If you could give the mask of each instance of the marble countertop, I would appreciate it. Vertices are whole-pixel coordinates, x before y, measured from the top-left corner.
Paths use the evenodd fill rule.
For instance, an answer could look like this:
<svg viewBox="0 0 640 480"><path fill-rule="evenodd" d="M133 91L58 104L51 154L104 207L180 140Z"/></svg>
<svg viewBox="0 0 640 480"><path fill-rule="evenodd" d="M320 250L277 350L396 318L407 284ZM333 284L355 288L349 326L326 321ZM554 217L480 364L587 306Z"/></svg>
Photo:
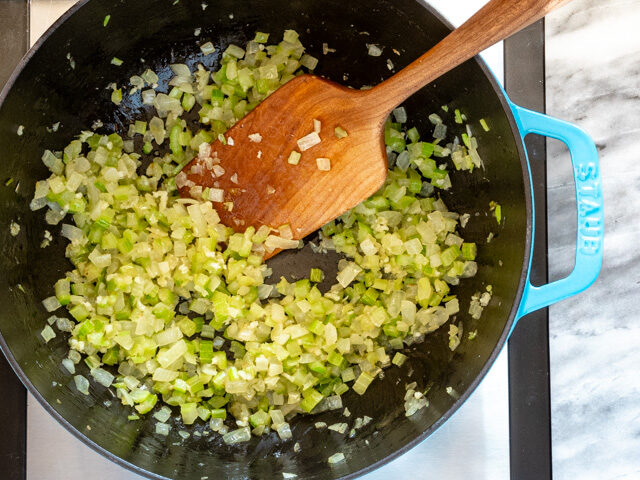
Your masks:
<svg viewBox="0 0 640 480"><path fill-rule="evenodd" d="M553 472L556 479L639 479L640 472L640 325L636 295L640 292L640 272L633 267L640 259L638 210L640 206L640 156L636 142L640 131L640 2L636 0L577 0L549 16L546 25L546 63L547 113L583 126L594 138L600 154L606 220L603 270L597 282L586 292L552 307L550 313L550 339ZM549 263L551 279L565 276L573 266L575 238L575 207L571 171L565 146L554 142L548 146Z"/></svg>
<svg viewBox="0 0 640 480"><path fill-rule="evenodd" d="M640 223L636 219L636 211L640 206L640 158L635 142L640 132L640 17L640 0L574 0L571 4L549 15L546 24L547 113L577 124L586 129L596 141L600 154L606 214L605 260L600 278L587 292L552 307L550 314L551 385L553 474L555 479L611 480L640 478L640 336L640 323L637 319L635 291L640 291L640 272L634 273L633 266L640 258L640 250L635 242L640 236ZM575 246L575 197L568 153L562 143L548 142L549 262L551 279L562 278L572 269ZM481 454L469 459L478 463L474 476L459 470L439 471L434 477L450 480L473 478L508 478L504 465L498 471L484 468ZM433 0L432 4L446 12L454 24L463 21L473 9L454 9L449 0ZM401 471L406 456L393 463L401 467L397 472L390 465L372 475L380 479ZM66 9L69 2L36 0L31 6L44 5L48 9ZM108 478L122 478L123 470L107 462L105 471L114 472ZM484 0L456 0L456 4L477 8ZM402 473L430 479L434 471L414 472L412 468ZM441 442L456 433L454 428L437 431ZM497 438L476 438L474 442L505 442L503 433ZM506 363L504 358L494 369L497 375L505 375ZM32 23L32 34L36 36L42 27ZM494 50L489 56L501 55L501 51ZM423 457L424 464L429 464L429 457Z"/></svg>

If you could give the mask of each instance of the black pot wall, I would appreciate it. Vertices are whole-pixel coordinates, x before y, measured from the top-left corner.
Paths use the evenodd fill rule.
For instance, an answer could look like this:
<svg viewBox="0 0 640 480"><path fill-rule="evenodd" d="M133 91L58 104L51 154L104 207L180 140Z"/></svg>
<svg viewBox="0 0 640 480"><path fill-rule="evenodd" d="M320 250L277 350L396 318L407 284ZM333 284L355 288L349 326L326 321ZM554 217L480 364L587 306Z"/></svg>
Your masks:
<svg viewBox="0 0 640 480"><path fill-rule="evenodd" d="M506 101L488 71L478 60L469 61L406 101L410 122L430 134L429 113L437 112L449 119L450 136L464 131L439 109L442 104L461 108L472 121L486 168L469 174L453 174L453 189L443 196L450 209L473 214L463 235L479 244L479 273L458 288L465 331L479 330L476 340L465 339L454 354L448 349L446 326L409 350L410 359L402 369L390 367L382 380L376 380L363 397L350 393L344 399L354 419L365 414L375 419L354 438L313 428L314 421L344 422L340 412L322 414L318 417L300 416L292 422L294 440L282 442L274 434L237 446L225 446L216 435L182 441L176 432L184 428L192 433L203 428L175 425L168 438L156 435L152 417L129 423L126 410L108 389L92 385L90 397L78 393L60 363L67 353L66 337L60 334L46 346L37 335L48 316L39 302L52 293L52 285L69 267L58 228L45 225L43 211L31 212L28 207L36 181L48 175L40 160L44 148L59 149L98 119L104 120L103 132L123 131L132 119L151 114L137 101L125 100L118 109L110 101L109 82L126 85L130 76L150 67L167 80L169 63L183 62L217 68L220 53L229 42L244 44L257 30L269 32L276 41L288 27L298 31L309 52L321 59L316 73L356 87L374 84L391 75L385 61L388 57L399 70L448 33L450 27L431 10L415 0L355 0L351 2L298 0L216 0L204 11L200 1L182 0L174 6L170 0L96 0L83 3L41 41L6 87L0 110L0 180L15 179L11 187L0 186L0 258L1 346L25 384L59 421L90 445L115 460L150 476L198 480L202 477L280 479L285 471L304 479L338 478L359 474L389 460L430 434L458 408L484 375L506 339L518 305L529 256L531 224L530 188L522 144ZM331 268L332 260L316 256L306 249L299 253L284 253L272 261L276 270L291 275L307 274L310 265ZM404 416L403 399L405 383L413 381L424 387L430 383L429 406L409 419ZM493 285L495 296L480 321L471 320L466 313L470 295L489 284ZM490 200L501 203L505 222L499 228L488 210ZM208 40L221 47L216 54L204 58L198 46ZM382 57L368 57L366 42L385 46ZM330 469L326 458L339 451L348 459ZM39 248L46 228L56 240L46 249ZM10 236L8 226L13 219L23 227L17 237ZM479 127L478 119L485 118L492 129L487 134ZM109 64L114 55L124 60L122 68ZM322 42L338 51L322 56ZM62 124L56 133L45 129L58 121ZM456 399L444 390L450 385L460 397ZM101 25L106 14L112 15L107 29ZM496 232L496 238L486 246L488 232ZM16 136L17 126L24 125L24 136ZM193 37L195 27L203 28L200 37ZM294 454L293 443L300 442L301 451ZM76 68L71 69L67 53L75 60Z"/></svg>

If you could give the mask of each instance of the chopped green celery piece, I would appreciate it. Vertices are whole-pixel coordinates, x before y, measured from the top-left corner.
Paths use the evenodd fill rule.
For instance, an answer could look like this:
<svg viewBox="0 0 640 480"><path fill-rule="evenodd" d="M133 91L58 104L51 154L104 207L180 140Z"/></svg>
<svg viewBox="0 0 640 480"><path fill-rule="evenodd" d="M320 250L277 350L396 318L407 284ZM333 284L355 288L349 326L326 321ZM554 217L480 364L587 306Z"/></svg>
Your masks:
<svg viewBox="0 0 640 480"><path fill-rule="evenodd" d="M433 289L430 281L428 277L423 277L419 279L418 278L417 287L416 301L423 307L427 307L429 305L429 301L433 293Z"/></svg>
<svg viewBox="0 0 640 480"><path fill-rule="evenodd" d="M314 320L307 328L308 328L308 330L317 335L323 335L324 333L325 328L324 323L319 320Z"/></svg>
<svg viewBox="0 0 640 480"><path fill-rule="evenodd" d="M263 44L267 42L269 37L269 33L260 32L256 32L256 34L254 38L254 41L257 43L263 43Z"/></svg>
<svg viewBox="0 0 640 480"><path fill-rule="evenodd" d="M490 129L485 119L483 118L481 118L479 122L481 125L484 131L486 132L490 131Z"/></svg>
<svg viewBox="0 0 640 480"><path fill-rule="evenodd" d="M196 99L194 95L189 93L184 93L181 104L182 104L183 109L188 112L193 108L196 102Z"/></svg>
<svg viewBox="0 0 640 480"><path fill-rule="evenodd" d="M501 222L502 216L501 209L501 205L494 201L490 201L490 209L492 210L498 224L502 223Z"/></svg>
<svg viewBox="0 0 640 480"><path fill-rule="evenodd" d="M67 305L70 301L71 297L70 286L70 281L68 278L64 278L57 281L55 285L55 295L59 302L62 306Z"/></svg>
<svg viewBox="0 0 640 480"><path fill-rule="evenodd" d="M201 340L200 345L200 361L205 364L207 363L211 363L213 359L213 342L208 340Z"/></svg>
<svg viewBox="0 0 640 480"><path fill-rule="evenodd" d="M392 364L399 366L399 367L403 365L408 358L407 356L399 352L396 352L392 360Z"/></svg>
<svg viewBox="0 0 640 480"><path fill-rule="evenodd" d="M172 127L170 134L170 145L171 151L175 154L182 154L183 152L182 147L180 143L180 135L182 132L182 127L177 124Z"/></svg>
<svg viewBox="0 0 640 480"><path fill-rule="evenodd" d="M202 329L204 325L204 319L201 317L196 317L192 319L192 320L195 325L195 333L199 333L202 332Z"/></svg>
<svg viewBox="0 0 640 480"><path fill-rule="evenodd" d="M383 331L386 336L389 337L394 338L402 336L401 332L398 329L396 325L389 324L385 324L383 327Z"/></svg>
<svg viewBox="0 0 640 480"><path fill-rule="evenodd" d="M316 361L315 362L311 362L308 366L309 370L310 370L321 375L325 375L328 371L326 366L320 362Z"/></svg>
<svg viewBox="0 0 640 480"><path fill-rule="evenodd" d="M119 105L122 101L122 90L120 89L114 89L111 95L111 100L114 104Z"/></svg>
<svg viewBox="0 0 640 480"><path fill-rule="evenodd" d="M263 410L258 410L257 412L249 416L249 420L251 424L254 428L262 425L266 425L269 419L269 417L268 413Z"/></svg>
<svg viewBox="0 0 640 480"><path fill-rule="evenodd" d="M214 408L210 411L211 413L210 418L217 418L226 419L227 417L227 410L222 408ZM227 401L223 398L222 398L223 403L219 406L223 406L226 402ZM215 399L211 399L209 403L210 403ZM213 397L216 398L221 398L219 397Z"/></svg>
<svg viewBox="0 0 640 480"><path fill-rule="evenodd" d="M218 366L218 368L222 370L227 368L228 362L225 351L217 351L212 353L212 363Z"/></svg>
<svg viewBox="0 0 640 480"><path fill-rule="evenodd" d="M157 395L151 394L143 401L134 407L140 414L145 414L152 410L157 402Z"/></svg>
<svg viewBox="0 0 640 480"><path fill-rule="evenodd" d="M136 120L134 124L134 132L141 135L144 135L147 130L147 122L139 120Z"/></svg>
<svg viewBox="0 0 640 480"><path fill-rule="evenodd" d="M307 412L311 412L316 405L323 399L323 395L313 388L309 388L302 392L303 398L300 403L300 407L303 411Z"/></svg>
<svg viewBox="0 0 640 480"><path fill-rule="evenodd" d="M342 365L344 361L345 361L343 356L339 353L335 351L333 351L328 355L328 359L327 359L329 363L338 367Z"/></svg>
<svg viewBox="0 0 640 480"><path fill-rule="evenodd" d="M283 38L284 41L289 43L296 44L298 40L299 34L294 30L285 30Z"/></svg>
<svg viewBox="0 0 640 480"><path fill-rule="evenodd" d="M312 268L310 272L310 276L309 278L311 282L318 283L322 282L324 278L324 272L320 269L316 268Z"/></svg>
<svg viewBox="0 0 640 480"><path fill-rule="evenodd" d="M458 258L461 253L460 248L456 245L452 245L441 253L440 257L443 265L448 266L452 264L454 260Z"/></svg>
<svg viewBox="0 0 640 480"><path fill-rule="evenodd" d="M417 129L418 128L413 127L407 131L407 135L409 139L412 143L418 142L420 138L420 135Z"/></svg>
<svg viewBox="0 0 640 480"><path fill-rule="evenodd" d="M379 291L372 288L368 288L362 296L360 300L360 301L366 305L371 305L369 306L375 305L379 295Z"/></svg>
<svg viewBox="0 0 640 480"><path fill-rule="evenodd" d="M294 296L297 298L306 298L309 293L311 289L311 285L309 279L304 279L296 282L294 289Z"/></svg>
<svg viewBox="0 0 640 480"><path fill-rule="evenodd" d="M198 417L197 403L185 403L180 406L182 420L185 425L189 425L193 424Z"/></svg>
<svg viewBox="0 0 640 480"><path fill-rule="evenodd" d="M301 153L298 152L294 150L293 152L292 150L288 158L288 163L292 165L298 165L299 162L301 158Z"/></svg>
<svg viewBox="0 0 640 480"><path fill-rule="evenodd" d="M78 304L69 310L69 313L79 322L80 322L84 320L88 317L89 313L89 312L86 307L82 304Z"/></svg>
<svg viewBox="0 0 640 480"><path fill-rule="evenodd" d="M225 97L224 93L219 89L213 89L211 92L211 102L213 106L221 106Z"/></svg>
<svg viewBox="0 0 640 480"><path fill-rule="evenodd" d="M338 126L339 127L335 127L334 131L334 135L339 139L345 138L348 136L348 132L344 129L343 128Z"/></svg>
<svg viewBox="0 0 640 480"><path fill-rule="evenodd" d="M355 382L352 387L353 390L360 395L363 395L370 384L373 380L372 376L366 372L362 372L358 378Z"/></svg>
<svg viewBox="0 0 640 480"><path fill-rule="evenodd" d="M110 349L102 356L102 362L107 365L114 365L118 363L119 357L119 349L118 347L114 347Z"/></svg>
<svg viewBox="0 0 640 480"><path fill-rule="evenodd" d="M189 388L190 394L194 395L203 390L203 384L200 380L199 376L196 375L188 380L187 379L187 384Z"/></svg>
<svg viewBox="0 0 640 480"><path fill-rule="evenodd" d="M477 248L475 243L466 243L466 242L462 244L462 250L461 248L463 258L470 261L475 260L477 252Z"/></svg>
<svg viewBox="0 0 640 480"><path fill-rule="evenodd" d="M404 139L404 135L399 132L395 130L385 130L385 145L395 152L399 153L406 149L406 143Z"/></svg>

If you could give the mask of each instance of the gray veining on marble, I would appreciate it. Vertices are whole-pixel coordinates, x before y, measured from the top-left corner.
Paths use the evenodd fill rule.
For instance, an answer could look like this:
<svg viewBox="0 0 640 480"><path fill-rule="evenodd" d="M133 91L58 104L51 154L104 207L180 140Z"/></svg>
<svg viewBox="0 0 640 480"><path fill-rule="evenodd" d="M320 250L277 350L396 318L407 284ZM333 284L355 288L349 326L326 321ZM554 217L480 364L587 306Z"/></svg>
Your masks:
<svg viewBox="0 0 640 480"><path fill-rule="evenodd" d="M640 260L640 153L637 140L640 133L640 0L577 0L550 16L547 20L547 113L579 124L592 135L600 152L606 221L605 258L602 273L595 285L585 293L551 307L550 332L553 467L555 479L639 479L640 475L640 321L638 302L640 291L640 270L635 269ZM549 259L552 278L564 277L573 266L575 238L575 204L569 160L564 147L556 142L549 144L548 178L549 192Z"/></svg>

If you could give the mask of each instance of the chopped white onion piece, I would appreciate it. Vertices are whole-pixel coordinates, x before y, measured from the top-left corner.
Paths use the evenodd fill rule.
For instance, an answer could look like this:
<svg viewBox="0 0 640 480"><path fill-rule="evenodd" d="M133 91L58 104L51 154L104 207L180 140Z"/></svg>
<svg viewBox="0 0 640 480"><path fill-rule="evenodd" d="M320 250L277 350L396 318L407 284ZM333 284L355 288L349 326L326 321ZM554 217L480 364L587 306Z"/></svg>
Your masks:
<svg viewBox="0 0 640 480"><path fill-rule="evenodd" d="M155 428L155 432L160 435L166 436L170 433L171 426L165 423L156 423Z"/></svg>
<svg viewBox="0 0 640 480"><path fill-rule="evenodd" d="M160 422L164 423L168 421L171 416L171 410L168 406L164 406L161 408L156 412L155 412L153 416Z"/></svg>
<svg viewBox="0 0 640 480"><path fill-rule="evenodd" d="M345 460L345 457L343 453L339 452L333 455L328 458L328 462L329 464L333 464L341 462Z"/></svg>
<svg viewBox="0 0 640 480"><path fill-rule="evenodd" d="M209 191L209 199L210 201L220 203L224 201L224 191L223 189L215 188L210 188Z"/></svg>
<svg viewBox="0 0 640 480"><path fill-rule="evenodd" d="M91 374L96 382L106 387L110 387L113 382L115 378L112 374L103 369L98 367L91 370Z"/></svg>
<svg viewBox="0 0 640 480"><path fill-rule="evenodd" d="M274 235L269 235L265 241L264 244L268 252L270 252L276 249L291 249L299 247L299 240L287 239Z"/></svg>
<svg viewBox="0 0 640 480"><path fill-rule="evenodd" d="M142 90L141 95L142 99L142 103L146 105L153 105L156 95L156 91L152 89Z"/></svg>
<svg viewBox="0 0 640 480"><path fill-rule="evenodd" d="M399 107L395 109L394 109L392 113L396 121L397 122L403 124L401 123L406 123L407 119L407 115L406 110L404 107Z"/></svg>
<svg viewBox="0 0 640 480"><path fill-rule="evenodd" d="M52 328L48 325L46 325L41 332L41 335L45 342L46 343L47 343L52 339L56 337L56 334Z"/></svg>
<svg viewBox="0 0 640 480"><path fill-rule="evenodd" d="M331 164L330 159L321 157L316 159L317 167L319 170L324 171L330 171L331 169Z"/></svg>
<svg viewBox="0 0 640 480"><path fill-rule="evenodd" d="M276 430L278 434L282 440L287 440L292 438L292 433L289 424L285 422L277 426Z"/></svg>
<svg viewBox="0 0 640 480"><path fill-rule="evenodd" d="M251 437L251 432L249 427L244 427L229 432L223 435L223 440L225 443L230 445L238 443L245 442L249 441Z"/></svg>
<svg viewBox="0 0 640 480"><path fill-rule="evenodd" d="M186 64L171 64L170 67L174 75L181 77L189 77L191 76L191 72L189 68Z"/></svg>
<svg viewBox="0 0 640 480"><path fill-rule="evenodd" d="M302 152L307 150L320 143L321 140L317 132L315 131L297 140L297 144L299 148Z"/></svg>
<svg viewBox="0 0 640 480"><path fill-rule="evenodd" d="M377 45L373 44L366 44L368 51L368 55L371 56L377 57L381 55L382 51Z"/></svg>
<svg viewBox="0 0 640 480"><path fill-rule="evenodd" d="M73 375L76 371L74 362L70 359L69 358L65 358L61 362L63 366L69 373Z"/></svg>
<svg viewBox="0 0 640 480"><path fill-rule="evenodd" d="M13 220L10 224L10 234L15 237L16 236L19 234L21 228L19 224L14 221Z"/></svg>
<svg viewBox="0 0 640 480"><path fill-rule="evenodd" d="M55 296L52 296L45 298L42 302L43 305L47 311L47 312L51 312L57 310L61 306L58 300Z"/></svg>
<svg viewBox="0 0 640 480"><path fill-rule="evenodd" d="M89 395L89 382L84 376L80 375L76 375L75 377L74 375L74 380L76 388L79 392L85 394L85 395Z"/></svg>

